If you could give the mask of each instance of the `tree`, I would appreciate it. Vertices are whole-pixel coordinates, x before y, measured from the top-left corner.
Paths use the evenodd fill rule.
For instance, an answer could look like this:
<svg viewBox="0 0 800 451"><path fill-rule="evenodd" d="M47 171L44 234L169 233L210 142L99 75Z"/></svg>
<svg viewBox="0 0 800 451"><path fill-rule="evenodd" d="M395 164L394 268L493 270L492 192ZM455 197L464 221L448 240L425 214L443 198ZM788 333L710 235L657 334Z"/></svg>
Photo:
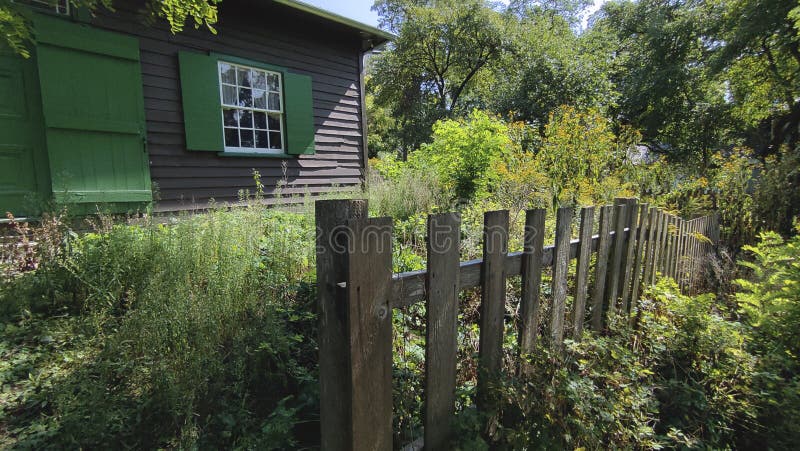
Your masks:
<svg viewBox="0 0 800 451"><path fill-rule="evenodd" d="M778 153L780 145L788 144L791 149L796 148L800 139L800 18L800 6L795 2L780 0L735 0L712 4L712 10L718 19L714 42L720 43L712 52L711 69L729 83L734 116L752 129L749 143L760 150L762 155ZM768 140L758 140L759 135L768 137Z"/></svg>
<svg viewBox="0 0 800 451"><path fill-rule="evenodd" d="M202 25L214 32L213 26L217 20L217 6L222 0L147 0L145 7L145 20L154 20L159 18L167 21L173 34L182 31L187 21L192 20L196 29ZM7 46L16 53L26 57L30 56L29 47L33 43L31 32L28 8L10 0L0 0L0 47ZM92 11L102 7L113 11L113 0L68 0L72 8L86 8Z"/></svg>
<svg viewBox="0 0 800 451"><path fill-rule="evenodd" d="M492 81L486 95L493 110L501 114L510 114L515 119L538 125L541 131L551 112L562 105L571 105L582 109L591 108L604 109L615 101L616 93L608 74L612 61L606 49L616 44L614 36L597 27L579 36L573 30L568 19L538 8L525 10L520 17L515 13L509 20L508 28L511 39L510 49L494 68Z"/></svg>
<svg viewBox="0 0 800 451"><path fill-rule="evenodd" d="M398 127L405 149L415 148L429 137L431 125L437 120L467 111L462 110L460 101L471 88L480 72L498 59L503 47L503 28L500 15L482 0L470 0L462 2L454 0L378 0L373 8L380 14L382 26L398 35L383 53L376 57L373 66L377 105L390 106L399 122Z"/></svg>

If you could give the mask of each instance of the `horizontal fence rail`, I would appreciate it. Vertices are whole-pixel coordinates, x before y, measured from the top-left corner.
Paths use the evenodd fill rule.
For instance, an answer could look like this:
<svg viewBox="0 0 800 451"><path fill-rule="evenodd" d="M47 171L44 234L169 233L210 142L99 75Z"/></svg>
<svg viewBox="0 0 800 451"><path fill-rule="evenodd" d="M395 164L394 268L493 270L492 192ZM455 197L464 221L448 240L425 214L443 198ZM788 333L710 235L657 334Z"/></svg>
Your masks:
<svg viewBox="0 0 800 451"><path fill-rule="evenodd" d="M685 220L633 199L619 198L613 206L587 207L579 210L577 239L573 239L573 208L558 208L554 244L545 246L545 209L526 211L522 252L509 253L509 211L492 211L484 214L483 258L460 262L460 217L456 212L428 216L426 270L392 274L392 219L367 217L366 200L317 201L316 205L317 237L317 277L320 320L320 395L323 450L392 449L392 310L426 302L426 323L423 440L415 442L413 448L446 449L452 437L450 427L455 414L457 335L460 290L481 288L477 407L496 422L498 401L488 387L501 373L507 278L521 276L520 321L517 339L520 355L532 352L543 326L548 332L541 334L551 347L562 348L565 335L578 340L587 324L595 333L603 330L609 314L630 314L636 307L644 289L655 282L659 274L675 279L683 292L693 292L701 285L706 261L720 235L717 215ZM540 293L543 270L550 269L549 323L542 325L543 298ZM518 371L530 371L524 359L520 359ZM570 260L575 260L574 277L570 277ZM571 294L571 309L566 308Z"/></svg>

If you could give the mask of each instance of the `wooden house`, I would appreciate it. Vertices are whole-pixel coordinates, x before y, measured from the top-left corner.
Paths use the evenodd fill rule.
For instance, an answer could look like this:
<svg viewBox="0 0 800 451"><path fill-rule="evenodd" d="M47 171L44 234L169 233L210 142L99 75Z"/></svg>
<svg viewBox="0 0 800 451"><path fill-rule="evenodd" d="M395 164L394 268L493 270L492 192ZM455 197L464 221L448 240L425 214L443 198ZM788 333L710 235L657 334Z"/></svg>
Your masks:
<svg viewBox="0 0 800 451"><path fill-rule="evenodd" d="M0 212L9 211L18 216L35 215L43 209L68 204L79 211L131 211L151 205L156 212L205 208L210 201L236 203L241 190L255 190L253 171L259 171L269 200L279 185L282 195L331 192L360 186L366 165L366 141L363 81L363 55L392 37L383 31L294 0L223 0L215 33L188 25L184 31L173 35L165 24L145 25L141 11L145 3L133 0L114 1L115 11L73 11L65 0L55 4L37 0L29 0L36 43L28 59L0 49Z"/></svg>

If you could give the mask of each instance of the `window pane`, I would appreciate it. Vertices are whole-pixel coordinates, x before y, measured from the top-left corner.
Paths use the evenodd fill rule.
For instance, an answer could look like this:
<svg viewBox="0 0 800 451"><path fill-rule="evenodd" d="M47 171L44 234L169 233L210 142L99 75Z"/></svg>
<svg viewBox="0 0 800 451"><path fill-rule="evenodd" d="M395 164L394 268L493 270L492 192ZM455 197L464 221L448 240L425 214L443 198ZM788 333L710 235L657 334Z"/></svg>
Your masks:
<svg viewBox="0 0 800 451"><path fill-rule="evenodd" d="M241 110L239 112L239 126L243 128L253 128L253 114L251 111Z"/></svg>
<svg viewBox="0 0 800 451"><path fill-rule="evenodd" d="M271 91L279 91L279 79L278 75L274 74L268 74L268 78L267 79L270 92Z"/></svg>
<svg viewBox="0 0 800 451"><path fill-rule="evenodd" d="M266 91L262 90L255 89L253 92L253 100L254 108L262 109L266 109Z"/></svg>
<svg viewBox="0 0 800 451"><path fill-rule="evenodd" d="M223 85L222 89L223 93L223 103L227 105L237 105L237 99L236 88L233 86Z"/></svg>
<svg viewBox="0 0 800 451"><path fill-rule="evenodd" d="M247 88L239 88L239 106L249 107L253 107L252 90Z"/></svg>
<svg viewBox="0 0 800 451"><path fill-rule="evenodd" d="M254 112L254 114L255 128L260 129L266 129L267 127L267 120L266 113L260 112Z"/></svg>
<svg viewBox="0 0 800 451"><path fill-rule="evenodd" d="M256 131L255 135L256 139L256 142L255 147L260 148L265 148L263 149L269 148L268 140L268 136L266 131Z"/></svg>
<svg viewBox="0 0 800 451"><path fill-rule="evenodd" d="M231 65L226 63L220 63L219 67L220 69L221 78L222 82L235 85L236 83L236 72L235 68Z"/></svg>
<svg viewBox="0 0 800 451"><path fill-rule="evenodd" d="M238 111L233 109L224 109L223 112L224 125L229 126L236 127L238 124Z"/></svg>
<svg viewBox="0 0 800 451"><path fill-rule="evenodd" d="M240 129L241 147L254 147L254 140L253 131L245 129Z"/></svg>
<svg viewBox="0 0 800 451"><path fill-rule="evenodd" d="M280 109L280 98L279 94L275 93L270 93L268 99L268 109L271 110L279 111Z"/></svg>
<svg viewBox="0 0 800 451"><path fill-rule="evenodd" d="M238 75L238 82L239 86L247 87L251 87L250 74L250 70L246 69L242 69L240 67L237 71Z"/></svg>
<svg viewBox="0 0 800 451"><path fill-rule="evenodd" d="M271 149L282 149L281 136L280 132L269 132L270 146Z"/></svg>
<svg viewBox="0 0 800 451"><path fill-rule="evenodd" d="M225 147L239 147L239 139L238 130L235 128L224 128L225 136Z"/></svg>
<svg viewBox="0 0 800 451"><path fill-rule="evenodd" d="M281 128L280 115L270 114L268 117L268 126L269 130L278 131L280 131Z"/></svg>
<svg viewBox="0 0 800 451"><path fill-rule="evenodd" d="M262 71L257 71L253 70L252 75L253 87L259 89L266 89L266 73Z"/></svg>

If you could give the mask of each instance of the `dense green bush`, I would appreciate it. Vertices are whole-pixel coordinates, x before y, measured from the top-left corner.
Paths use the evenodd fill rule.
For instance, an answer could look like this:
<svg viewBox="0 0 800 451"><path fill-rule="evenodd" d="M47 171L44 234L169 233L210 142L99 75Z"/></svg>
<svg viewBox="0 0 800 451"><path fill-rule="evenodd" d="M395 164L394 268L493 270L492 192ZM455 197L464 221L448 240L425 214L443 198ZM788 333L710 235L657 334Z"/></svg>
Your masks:
<svg viewBox="0 0 800 451"><path fill-rule="evenodd" d="M748 345L752 352L759 356L755 380L757 389L760 394L757 407L757 426L741 439L743 447L768 447L774 449L790 449L800 442L800 327L800 235L785 240L775 233L762 233L758 245L744 247L754 260L741 262L749 271L749 279L736 280L741 289L735 296L743 320L750 330Z"/></svg>
<svg viewBox="0 0 800 451"><path fill-rule="evenodd" d="M276 449L298 445L294 430L301 416L312 421L316 396L313 291L306 288L313 275L313 230L310 217L254 207L180 218L170 224L108 225L101 231L80 235L68 234L66 245L37 269L6 279L0 288L0 305L14 306L0 321L8 334L0 351L4 358L25 363L22 367L0 367L2 384L30 384L30 390L11 392L1 405L0 421L8 432L0 442L23 447L195 447L244 446L267 443Z"/></svg>
<svg viewBox="0 0 800 451"><path fill-rule="evenodd" d="M758 395L754 385L756 358L746 347L746 327L727 318L711 295L692 297L680 295L674 282L666 279L650 290L640 304L633 325L624 317L611 317L607 334L584 333L580 341L567 341L563 352L556 351L549 343L541 343L529 358L531 373L506 378L497 388L502 403L503 417L493 438L493 445L510 449L602 449L611 446L622 449L671 447L720 448L735 446L740 436L752 428ZM459 414L459 446L465 450L489 446L474 413L468 409Z"/></svg>

